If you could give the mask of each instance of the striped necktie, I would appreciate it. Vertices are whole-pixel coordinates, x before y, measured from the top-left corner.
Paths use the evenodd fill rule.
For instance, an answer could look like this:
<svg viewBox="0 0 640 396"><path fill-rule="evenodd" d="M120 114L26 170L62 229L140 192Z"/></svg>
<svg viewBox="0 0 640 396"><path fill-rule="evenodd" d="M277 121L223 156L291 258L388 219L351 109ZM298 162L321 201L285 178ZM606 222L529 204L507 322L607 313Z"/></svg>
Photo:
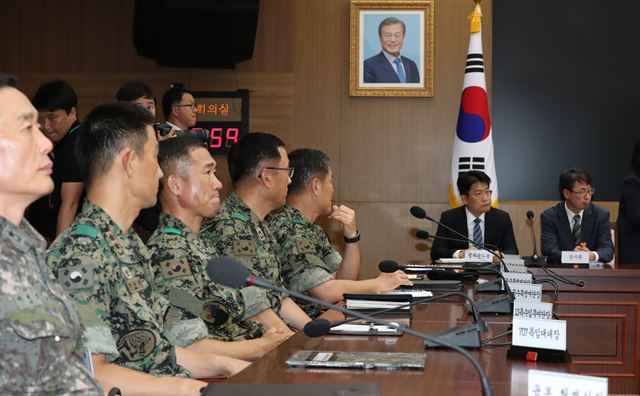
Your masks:
<svg viewBox="0 0 640 396"><path fill-rule="evenodd" d="M478 245L482 245L483 243L483 239L482 230L480 226L481 219L477 218L474 220L473 235L473 242Z"/></svg>
<svg viewBox="0 0 640 396"><path fill-rule="evenodd" d="M572 235L574 243L574 247L580 244L581 234L581 221L580 223L581 216L579 215L574 215L573 220L574 221L572 229Z"/></svg>

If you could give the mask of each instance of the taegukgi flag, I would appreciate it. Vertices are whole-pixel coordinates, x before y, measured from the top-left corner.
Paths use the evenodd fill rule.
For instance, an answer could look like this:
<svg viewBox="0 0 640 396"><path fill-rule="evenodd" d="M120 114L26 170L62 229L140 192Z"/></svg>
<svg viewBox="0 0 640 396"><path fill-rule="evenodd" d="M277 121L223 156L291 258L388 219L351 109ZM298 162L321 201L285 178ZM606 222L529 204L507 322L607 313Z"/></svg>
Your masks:
<svg viewBox="0 0 640 396"><path fill-rule="evenodd" d="M470 39L466 64L457 128L452 151L451 178L449 185L449 202L452 207L457 207L461 205L460 196L456 183L459 173L471 170L483 171L491 178L492 206L498 207L498 185L496 177L491 126L485 80L481 28L481 7L477 3L475 9L470 17Z"/></svg>

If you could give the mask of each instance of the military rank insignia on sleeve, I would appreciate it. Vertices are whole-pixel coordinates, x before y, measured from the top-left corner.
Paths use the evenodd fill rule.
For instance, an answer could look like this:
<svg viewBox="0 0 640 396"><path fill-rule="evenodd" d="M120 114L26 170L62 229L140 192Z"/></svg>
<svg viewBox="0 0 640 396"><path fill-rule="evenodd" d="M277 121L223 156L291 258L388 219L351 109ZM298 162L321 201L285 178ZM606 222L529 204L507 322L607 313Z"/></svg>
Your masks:
<svg viewBox="0 0 640 396"><path fill-rule="evenodd" d="M60 282L65 289L70 290L80 289L93 286L94 282L94 270L92 267L79 265L59 269L58 277Z"/></svg>

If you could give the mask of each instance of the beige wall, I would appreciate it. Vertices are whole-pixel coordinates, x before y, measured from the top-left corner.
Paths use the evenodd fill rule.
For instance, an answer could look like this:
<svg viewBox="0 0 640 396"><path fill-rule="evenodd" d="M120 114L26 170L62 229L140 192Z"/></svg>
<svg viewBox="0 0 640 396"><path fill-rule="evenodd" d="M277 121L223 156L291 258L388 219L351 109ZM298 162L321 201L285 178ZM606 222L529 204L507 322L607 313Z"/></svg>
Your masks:
<svg viewBox="0 0 640 396"><path fill-rule="evenodd" d="M435 0L435 78L433 98L369 98L348 96L349 34L349 2L345 0L262 0L254 58L231 70L160 68L153 61L136 56L131 37L131 24L134 2L130 0L4 0L0 6L0 70L18 75L21 89L31 95L40 83L55 77L67 79L78 91L80 115L85 114L97 104L113 99L120 84L129 79L145 79L160 95L171 82L179 81L198 90L231 90L246 88L251 90L251 130L271 132L280 136L290 148L311 147L322 149L330 155L336 176L336 200L356 208L363 239L363 276L371 276L381 259L395 259L402 262L423 262L427 256L426 246L410 235L418 226L435 233L435 228L411 217L408 211L412 204L424 205L434 218L447 208L447 194L453 134L456 123L469 36L467 17L474 7L471 0ZM521 253L530 253L530 236L523 220L528 209L539 211L553 203L504 201L501 207L511 213ZM492 0L483 0L483 38L488 90L491 96L491 48ZM229 185L225 160L218 157L227 192ZM186 27L176 31L188 38L190 30ZM616 211L618 205L607 205Z"/></svg>

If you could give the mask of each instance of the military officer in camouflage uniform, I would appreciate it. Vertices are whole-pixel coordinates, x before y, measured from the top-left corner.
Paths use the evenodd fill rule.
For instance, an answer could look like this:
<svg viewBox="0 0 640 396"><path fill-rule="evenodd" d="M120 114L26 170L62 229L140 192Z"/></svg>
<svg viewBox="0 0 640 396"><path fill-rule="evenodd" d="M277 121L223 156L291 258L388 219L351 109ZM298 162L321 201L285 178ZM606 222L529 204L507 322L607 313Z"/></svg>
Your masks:
<svg viewBox="0 0 640 396"><path fill-rule="evenodd" d="M56 282L44 261L45 240L35 230L24 217L25 209L38 198L52 192L53 182L51 178L52 163L47 155L52 149L52 144L42 133L38 124L38 113L24 94L14 88L15 79L0 74L0 203L0 303L0 395L103 395L102 388L82 362L83 330L73 303Z"/></svg>
<svg viewBox="0 0 640 396"><path fill-rule="evenodd" d="M199 340L206 337L206 328L201 320L165 322L164 315L168 308L168 302L153 290L150 284L150 253L131 227L141 208L155 205L159 179L162 174L157 162L158 144L152 127L153 119L148 111L137 105L119 102L99 106L89 114L79 132L77 147L79 163L84 171L87 184L87 198L82 211L71 226L54 241L47 254L47 263L74 301L86 330L87 343L91 350L96 375L104 387L118 386L125 395L146 394L182 394L197 395L204 383L183 377L192 376L196 378L233 374L247 365L242 361L198 351Z"/></svg>
<svg viewBox="0 0 640 396"><path fill-rule="evenodd" d="M171 306L167 315L174 320L187 320L202 317L208 328L213 352L242 359L254 360L260 357L286 339L291 334L271 327L263 337L264 329L262 324L246 318L243 298L237 290L211 282L206 272L208 261L220 254L198 235L203 219L215 215L220 205L219 192L223 184L216 178L216 162L209 153L203 141L195 137L180 137L160 143L159 163L163 172L159 197L163 210L160 219L160 224L147 243L152 256L152 278L157 290L169 300Z"/></svg>
<svg viewBox="0 0 640 396"><path fill-rule="evenodd" d="M283 205L286 199L287 187L294 169L289 167L287 154L282 141L273 135L262 133L251 133L243 138L231 148L228 157L229 172L234 186L234 191L223 204L215 217L206 221L202 228L201 234L206 241L216 247L219 252L239 260L257 276L264 278L277 285L281 285L280 262L276 252L277 246L264 221L267 214ZM245 304L246 317L254 317L269 327L281 325L276 313L293 327L301 329L310 319L291 299L280 294L252 286L241 289Z"/></svg>
<svg viewBox="0 0 640 396"><path fill-rule="evenodd" d="M278 242L277 252L282 263L282 276L285 287L333 303L343 299L343 293L373 293L392 290L401 285L412 285L406 274L401 271L391 274L382 273L375 279L356 281L360 267L359 232L356 226L355 212L344 205L332 205L333 185L333 174L329 164L329 158L321 151L310 149L296 149L289 154L289 166L296 170L288 189L287 204L268 217L267 224ZM329 219L337 222L342 230L345 243L344 258L331 246L328 236L322 228L314 223L322 215L328 215ZM321 306L314 304L298 303L310 317L315 318L321 313Z"/></svg>

